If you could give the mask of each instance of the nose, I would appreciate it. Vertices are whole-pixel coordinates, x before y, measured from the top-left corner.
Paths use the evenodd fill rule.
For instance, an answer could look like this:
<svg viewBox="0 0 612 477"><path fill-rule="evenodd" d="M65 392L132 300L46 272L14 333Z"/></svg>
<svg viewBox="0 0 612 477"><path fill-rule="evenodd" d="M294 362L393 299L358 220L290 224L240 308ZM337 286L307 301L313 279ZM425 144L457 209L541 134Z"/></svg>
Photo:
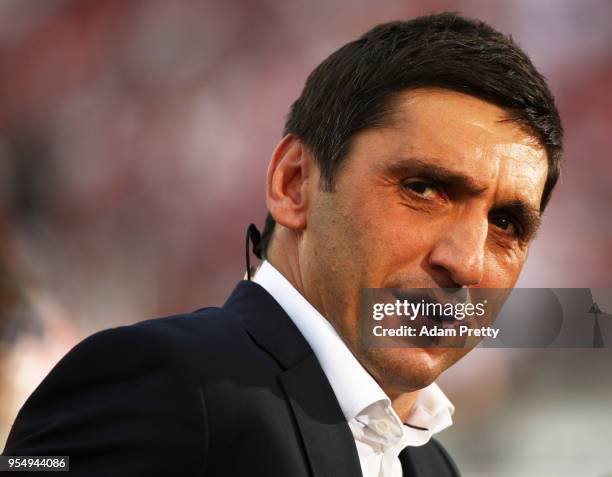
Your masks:
<svg viewBox="0 0 612 477"><path fill-rule="evenodd" d="M482 281L484 272L485 250L488 231L488 219L479 214L474 214L470 217L465 215L456 218L454 223L447 227L444 234L434 246L429 255L429 265L438 281L456 287L472 286L477 285ZM444 287L448 285L440 284Z"/></svg>

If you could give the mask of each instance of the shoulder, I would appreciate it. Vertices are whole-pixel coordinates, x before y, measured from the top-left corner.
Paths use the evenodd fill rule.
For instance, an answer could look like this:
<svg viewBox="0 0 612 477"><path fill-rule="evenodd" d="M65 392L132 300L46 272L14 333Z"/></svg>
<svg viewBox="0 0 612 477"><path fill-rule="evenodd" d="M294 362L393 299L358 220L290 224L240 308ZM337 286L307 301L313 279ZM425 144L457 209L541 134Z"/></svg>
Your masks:
<svg viewBox="0 0 612 477"><path fill-rule="evenodd" d="M86 366L91 371L114 368L114 372L136 374L152 368L174 368L182 373L189 373L190 368L201 368L202 364L214 360L223 362L224 358L247 352L249 338L237 319L230 313L220 308L206 308L195 312L147 320L130 325L106 329L93 334L82 341L66 354L56 367L69 374L79 368Z"/></svg>
<svg viewBox="0 0 612 477"><path fill-rule="evenodd" d="M203 377L227 360L224 356L236 355L235 345L248 339L236 319L220 308L210 308L192 313L148 320L131 325L106 329L87 337L71 349L53 368L28 400L23 410L50 409L55 405L62 409L69 400L82 395L84 403L96 402L95 394L106 395L115 394L122 400L137 396L146 390L172 387L175 394L199 387ZM38 403L34 408L31 403Z"/></svg>
<svg viewBox="0 0 612 477"><path fill-rule="evenodd" d="M227 360L224 356L231 355L232 344L246 339L239 323L223 310L214 308L188 314L156 319L100 331L82 341L66 354L31 395L20 411L7 441L6 453L25 455L53 455L56 449L81 460L74 465L85 466L84 448L97 450L107 456L124 441L140 450L134 455L154 455L197 456L184 461L200 468L204 455L198 450L207 440L207 419L201 380L203 375ZM171 441L165 436L174 436Z"/></svg>

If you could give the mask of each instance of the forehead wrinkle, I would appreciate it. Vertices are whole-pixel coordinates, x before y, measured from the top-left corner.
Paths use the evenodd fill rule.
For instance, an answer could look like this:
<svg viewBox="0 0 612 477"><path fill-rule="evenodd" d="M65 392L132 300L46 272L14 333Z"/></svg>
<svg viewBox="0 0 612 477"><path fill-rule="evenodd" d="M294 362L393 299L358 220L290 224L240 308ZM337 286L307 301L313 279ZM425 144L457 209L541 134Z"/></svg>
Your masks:
<svg viewBox="0 0 612 477"><path fill-rule="evenodd" d="M385 163L399 157L409 158L428 166L432 163L449 171L469 177L472 181L461 181L470 185L469 189L480 192L485 191L485 185L498 196L501 187L511 194L518 183L525 183L525 191L530 190L540 182L540 157L543 149L535 137L509 118L506 111L476 98L449 91L434 91L430 90L414 90L399 96L386 123L365 133L364 139L372 134L384 146L380 150L375 144L365 150L367 155ZM461 114L462 121L449 123L458 127L448 130L432 119L441 120L439 113L455 103L467 114ZM461 124L472 130L473 135L461 130ZM478 115L491 117L491 125L485 118L483 123ZM445 118L449 120L457 116L445 114ZM481 112L479 105L487 108ZM504 129L497 132L497 126ZM439 105L440 99L446 100ZM508 170L506 165L512 165ZM472 166L478 166L476 171Z"/></svg>
<svg viewBox="0 0 612 477"><path fill-rule="evenodd" d="M378 166L395 176L399 177L410 174L423 174L433 179L450 185L459 186L467 190L472 195L479 195L489 189L489 186L483 181L477 179L470 175L440 164L450 161L436 158L408 157L410 158L401 158L387 164L378 164Z"/></svg>

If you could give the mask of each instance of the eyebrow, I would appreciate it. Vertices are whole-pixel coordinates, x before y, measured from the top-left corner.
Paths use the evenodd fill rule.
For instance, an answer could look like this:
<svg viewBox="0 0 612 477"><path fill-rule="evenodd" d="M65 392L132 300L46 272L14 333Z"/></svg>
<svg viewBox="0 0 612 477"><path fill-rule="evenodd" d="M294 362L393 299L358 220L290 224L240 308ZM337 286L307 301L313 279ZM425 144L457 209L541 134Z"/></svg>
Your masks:
<svg viewBox="0 0 612 477"><path fill-rule="evenodd" d="M507 211L516 217L520 222L523 229L523 234L526 239L531 238L535 233L539 227L542 219L540 209L539 209L528 204L521 200L515 200L506 202L502 201L495 204L491 212Z"/></svg>
<svg viewBox="0 0 612 477"><path fill-rule="evenodd" d="M478 195L484 192L487 188L486 184L469 176L440 165L434 163L430 160L414 157L416 158L403 158L383 166L387 172L396 177L400 177L410 175L421 175L441 185L462 189L470 195Z"/></svg>
<svg viewBox="0 0 612 477"><path fill-rule="evenodd" d="M419 175L444 187L455 189L460 189L469 195L476 196L483 193L488 187L484 182L441 165L432 162L436 159L412 158L402 158L382 167L386 173L398 178L414 175ZM521 199L496 202L490 212L506 211L515 217L521 224L524 230L524 237L529 238L534 235L541 223L541 210Z"/></svg>

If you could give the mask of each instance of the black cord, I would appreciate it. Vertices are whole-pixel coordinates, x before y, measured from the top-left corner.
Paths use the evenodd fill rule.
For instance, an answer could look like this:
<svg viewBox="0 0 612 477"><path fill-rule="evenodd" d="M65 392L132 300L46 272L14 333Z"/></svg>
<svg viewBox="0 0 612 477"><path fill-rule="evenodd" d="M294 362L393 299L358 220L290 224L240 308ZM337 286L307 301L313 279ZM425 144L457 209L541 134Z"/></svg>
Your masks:
<svg viewBox="0 0 612 477"><path fill-rule="evenodd" d="M253 253L257 258L261 259L261 255L259 247L261 240L261 235L259 231L255 225L251 223L247 228L245 249L246 256L247 280L251 281L252 272L250 260L249 243L252 242L253 246Z"/></svg>

